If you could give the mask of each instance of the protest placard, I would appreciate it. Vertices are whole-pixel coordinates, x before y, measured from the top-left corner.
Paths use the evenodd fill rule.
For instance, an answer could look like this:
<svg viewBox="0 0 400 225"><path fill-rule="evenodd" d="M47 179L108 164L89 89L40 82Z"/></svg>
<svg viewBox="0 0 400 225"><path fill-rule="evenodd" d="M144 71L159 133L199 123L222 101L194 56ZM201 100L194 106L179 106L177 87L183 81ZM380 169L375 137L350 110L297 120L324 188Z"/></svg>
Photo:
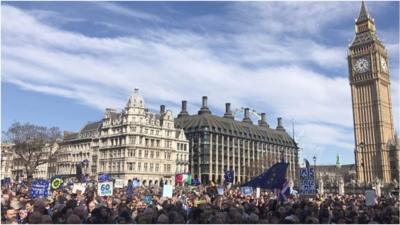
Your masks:
<svg viewBox="0 0 400 225"><path fill-rule="evenodd" d="M172 198L173 190L173 189L172 185L168 185L166 183L163 187L163 197L167 197Z"/></svg>
<svg viewBox="0 0 400 225"><path fill-rule="evenodd" d="M73 185L72 192L73 193L77 193L77 191L81 191L79 192L84 193L86 189L86 183L76 183Z"/></svg>
<svg viewBox="0 0 400 225"><path fill-rule="evenodd" d="M113 192L113 183L111 182L100 182L102 183L98 183L98 195L101 196L112 196Z"/></svg>
<svg viewBox="0 0 400 225"><path fill-rule="evenodd" d="M371 206L375 205L376 199L376 195L375 190L366 190L365 192L366 204L367 206Z"/></svg>
<svg viewBox="0 0 400 225"><path fill-rule="evenodd" d="M46 198L48 197L49 181L41 179L37 179L39 180L34 180L32 181L31 190L31 198L37 198L42 197Z"/></svg>
<svg viewBox="0 0 400 225"><path fill-rule="evenodd" d="M304 196L314 195L316 194L315 183L315 177L314 168L300 168L300 185L299 189L300 195L306 195Z"/></svg>
<svg viewBox="0 0 400 225"><path fill-rule="evenodd" d="M251 187L241 187L241 193L246 196L252 195L253 191L253 188Z"/></svg>
<svg viewBox="0 0 400 225"><path fill-rule="evenodd" d="M256 198L260 198L260 188L256 188Z"/></svg>
<svg viewBox="0 0 400 225"><path fill-rule="evenodd" d="M217 189L218 195L224 195L224 188L222 187L218 187Z"/></svg>
<svg viewBox="0 0 400 225"><path fill-rule="evenodd" d="M117 178L116 180L115 178L114 188L123 188L125 184L125 183L124 179L121 179Z"/></svg>
<svg viewBox="0 0 400 225"><path fill-rule="evenodd" d="M144 203L146 203L148 205L152 204L153 198L153 196L151 195L145 195L143 199Z"/></svg>

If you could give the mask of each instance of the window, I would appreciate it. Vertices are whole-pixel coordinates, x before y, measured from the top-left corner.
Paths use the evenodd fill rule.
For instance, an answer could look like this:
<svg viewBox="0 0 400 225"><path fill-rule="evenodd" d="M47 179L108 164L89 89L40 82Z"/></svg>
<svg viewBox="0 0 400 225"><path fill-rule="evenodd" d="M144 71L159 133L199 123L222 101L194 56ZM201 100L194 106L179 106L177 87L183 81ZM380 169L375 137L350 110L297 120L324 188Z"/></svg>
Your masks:
<svg viewBox="0 0 400 225"><path fill-rule="evenodd" d="M141 169L141 164L142 163L138 162L138 170L140 173Z"/></svg>
<svg viewBox="0 0 400 225"><path fill-rule="evenodd" d="M159 158L160 154L160 152L158 151L156 151L156 158Z"/></svg>
<svg viewBox="0 0 400 225"><path fill-rule="evenodd" d="M157 140L156 142L156 146L159 147L160 147L160 140Z"/></svg>
<svg viewBox="0 0 400 225"><path fill-rule="evenodd" d="M132 163L128 163L129 170L132 171L133 170L133 166Z"/></svg>
<svg viewBox="0 0 400 225"><path fill-rule="evenodd" d="M132 165L133 170L135 170L136 166L136 162L133 162Z"/></svg>
<svg viewBox="0 0 400 225"><path fill-rule="evenodd" d="M157 164L159 163L155 164L155 172L158 172L159 170L159 164Z"/></svg>
<svg viewBox="0 0 400 225"><path fill-rule="evenodd" d="M150 164L150 172L153 172L153 165L155 164L151 163Z"/></svg>
<svg viewBox="0 0 400 225"><path fill-rule="evenodd" d="M142 150L139 150L139 157L142 157Z"/></svg>
<svg viewBox="0 0 400 225"><path fill-rule="evenodd" d="M151 151L150 154L150 158L154 158L154 151Z"/></svg>
<svg viewBox="0 0 400 225"><path fill-rule="evenodd" d="M147 172L148 167L148 163L144 163L144 171Z"/></svg>
<svg viewBox="0 0 400 225"><path fill-rule="evenodd" d="M148 156L148 150L145 150L144 157L147 158Z"/></svg>

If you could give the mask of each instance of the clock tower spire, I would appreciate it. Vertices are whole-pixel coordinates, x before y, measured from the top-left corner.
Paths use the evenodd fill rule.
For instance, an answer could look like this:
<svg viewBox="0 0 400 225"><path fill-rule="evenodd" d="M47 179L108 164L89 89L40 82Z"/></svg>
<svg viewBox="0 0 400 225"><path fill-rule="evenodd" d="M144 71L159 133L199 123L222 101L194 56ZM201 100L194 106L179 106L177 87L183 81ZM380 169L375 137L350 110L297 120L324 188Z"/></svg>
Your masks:
<svg viewBox="0 0 400 225"><path fill-rule="evenodd" d="M394 130L392 114L390 82L390 77L388 65L388 56L386 48L376 35L376 29L374 19L369 15L366 5L363 0L359 15L355 22L355 37L349 47L348 56L349 76L352 98L353 120L355 140L355 156L357 176L358 181L362 183L372 183L378 178L384 183L389 183L394 179L393 175L398 177L398 159L394 166L390 160L392 154L388 144L394 137ZM397 167L396 171L392 170Z"/></svg>

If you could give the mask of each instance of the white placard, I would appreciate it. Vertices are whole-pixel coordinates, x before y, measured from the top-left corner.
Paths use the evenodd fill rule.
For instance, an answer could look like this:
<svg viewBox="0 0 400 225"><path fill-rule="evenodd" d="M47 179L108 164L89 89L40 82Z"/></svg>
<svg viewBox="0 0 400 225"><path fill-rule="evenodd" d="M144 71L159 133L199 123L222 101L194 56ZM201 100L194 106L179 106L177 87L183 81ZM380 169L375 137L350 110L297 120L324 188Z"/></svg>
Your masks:
<svg viewBox="0 0 400 225"><path fill-rule="evenodd" d="M73 186L72 193L77 193L78 190L82 192L80 193L84 193L86 189L86 183L75 183Z"/></svg>
<svg viewBox="0 0 400 225"><path fill-rule="evenodd" d="M260 198L260 188L256 188L256 198Z"/></svg>
<svg viewBox="0 0 400 225"><path fill-rule="evenodd" d="M166 197L172 198L173 193L173 189L172 185L170 185L164 184L163 189L163 195L161 196Z"/></svg>
<svg viewBox="0 0 400 225"><path fill-rule="evenodd" d="M125 184L124 179L120 179L119 178L115 179L114 187L117 188L123 188Z"/></svg>
<svg viewBox="0 0 400 225"><path fill-rule="evenodd" d="M98 195L101 196L112 196L113 192L113 182L100 182L102 183L98 183Z"/></svg>
<svg viewBox="0 0 400 225"><path fill-rule="evenodd" d="M376 201L375 202L376 198L376 195L375 190L366 190L365 193L366 200L366 204L367 206L371 206L375 205Z"/></svg>

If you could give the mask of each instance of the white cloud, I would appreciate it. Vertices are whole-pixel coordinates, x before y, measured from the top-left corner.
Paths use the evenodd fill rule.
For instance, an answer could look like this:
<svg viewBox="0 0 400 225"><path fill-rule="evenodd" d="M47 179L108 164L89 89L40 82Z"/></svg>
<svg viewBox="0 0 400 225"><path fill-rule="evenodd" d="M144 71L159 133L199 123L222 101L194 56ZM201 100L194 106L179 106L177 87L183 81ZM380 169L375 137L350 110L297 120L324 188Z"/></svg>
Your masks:
<svg viewBox="0 0 400 225"><path fill-rule="evenodd" d="M287 26L292 24L296 31L316 33L325 25L331 23L326 17L345 14L351 9L338 10L333 7L322 7L317 4L305 3L309 6L305 10L298 4L275 3L271 4L249 4L251 9L258 10L253 13L254 21L273 21L271 27L267 27L267 22L260 24L260 31L228 35L212 34L200 34L184 30L146 30L146 40L134 36L113 38L95 38L49 26L35 18L35 14L31 14L11 6L3 5L2 70L3 81L13 83L26 89L75 99L102 110L107 107L122 108L134 87L140 88L148 107L158 109L158 104L164 104L178 112L180 100L185 99L189 101L189 112L197 113L202 95L208 95L212 112L223 111L225 102L231 102L233 107L248 106L267 113L271 127L275 126L275 117L284 116L287 127L291 119L295 119L304 137L301 144L309 150L317 147L322 151L327 151L326 146L331 146L352 151L353 133L348 131L352 129L351 95L347 77L346 48L327 46L307 37L295 37L282 39L284 32L295 32ZM326 68L344 69L342 74L321 73L306 65L315 65ZM294 13L293 18L284 19L276 13L274 7L280 7L281 13ZM127 14L119 8L111 3L111 10ZM244 16L249 9L245 8L238 9ZM245 65L247 63L259 65L255 68ZM239 21L232 21L231 25L240 25ZM297 17L304 18L301 22L293 19ZM213 48L220 45L225 47L221 49ZM393 86L397 87L397 81L393 81ZM265 33L266 28L274 30ZM236 3L241 7L243 3ZM110 7L108 2L105 7Z"/></svg>

